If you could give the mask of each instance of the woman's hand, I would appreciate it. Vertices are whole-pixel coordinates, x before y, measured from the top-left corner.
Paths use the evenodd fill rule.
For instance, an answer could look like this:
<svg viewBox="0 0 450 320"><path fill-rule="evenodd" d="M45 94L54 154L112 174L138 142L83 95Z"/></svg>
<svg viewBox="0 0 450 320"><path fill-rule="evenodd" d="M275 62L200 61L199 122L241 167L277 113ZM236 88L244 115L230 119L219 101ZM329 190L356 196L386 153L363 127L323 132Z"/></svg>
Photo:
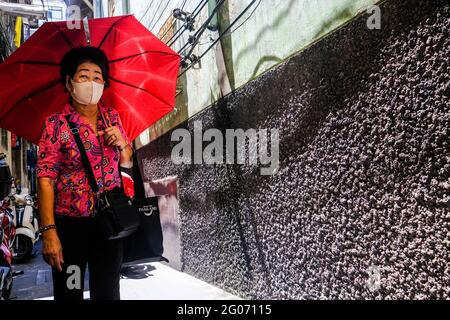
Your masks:
<svg viewBox="0 0 450 320"><path fill-rule="evenodd" d="M53 179L46 177L38 178L38 184L39 186L38 191L39 211L41 223L42 226L51 225L55 225L54 216L54 196L55 182ZM43 256L45 261L51 266L56 268L60 271L62 271L62 265L63 261L62 248L59 238L55 229L50 229L42 232L43 246Z"/></svg>
<svg viewBox="0 0 450 320"><path fill-rule="evenodd" d="M127 143L123 137L118 127L116 126L112 126L102 131L97 132L100 136L104 135L104 139L106 144L110 146L116 146L120 148L123 148Z"/></svg>
<svg viewBox="0 0 450 320"><path fill-rule="evenodd" d="M64 263L62 251L62 247L58 236L55 229L51 229L53 230L48 230L43 233L43 255L44 259L47 263L53 267L58 269L58 271L62 272L62 264Z"/></svg>

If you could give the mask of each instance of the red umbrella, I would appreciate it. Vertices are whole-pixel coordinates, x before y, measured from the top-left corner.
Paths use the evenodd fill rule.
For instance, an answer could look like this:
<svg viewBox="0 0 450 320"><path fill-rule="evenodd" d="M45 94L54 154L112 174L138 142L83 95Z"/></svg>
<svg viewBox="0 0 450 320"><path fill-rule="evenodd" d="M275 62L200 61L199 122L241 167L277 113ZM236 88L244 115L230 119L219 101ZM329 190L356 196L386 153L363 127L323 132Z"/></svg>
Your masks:
<svg viewBox="0 0 450 320"><path fill-rule="evenodd" d="M132 15L89 20L90 45L102 49L107 55L110 65L111 88L106 89L102 97L102 102L117 109L129 138L133 140L143 131L173 109L175 101L175 90L180 60L180 56L163 43L132 16ZM43 122L47 116L62 109L68 101L68 96L59 80L59 65L64 54L72 48L87 45L86 35L83 25L78 29L69 29L67 22L48 22L41 27L0 66L0 126L36 144L39 140Z"/></svg>

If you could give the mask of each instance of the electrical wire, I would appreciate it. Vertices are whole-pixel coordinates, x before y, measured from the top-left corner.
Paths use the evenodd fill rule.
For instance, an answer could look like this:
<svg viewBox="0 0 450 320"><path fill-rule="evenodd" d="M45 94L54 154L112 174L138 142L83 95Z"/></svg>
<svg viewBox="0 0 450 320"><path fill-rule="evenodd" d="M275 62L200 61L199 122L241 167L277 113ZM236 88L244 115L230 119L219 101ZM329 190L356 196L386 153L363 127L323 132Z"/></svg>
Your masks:
<svg viewBox="0 0 450 320"><path fill-rule="evenodd" d="M166 43L168 46L172 46L187 29L188 23L188 21L185 21L185 22L177 31ZM196 8L194 10L191 16L191 21L195 21L195 19L197 16L208 2L210 0L205 0L204 2L200 1L200 2ZM181 31L183 31L177 37L176 35ZM174 40L173 38L176 36L176 38ZM170 41L170 45L169 43Z"/></svg>
<svg viewBox="0 0 450 320"><path fill-rule="evenodd" d="M258 0L253 0L239 15L219 36L199 57L196 59L198 60L202 59L215 45L236 23L256 2ZM178 75L178 77L180 77L190 69L196 63L191 63L183 72Z"/></svg>
<svg viewBox="0 0 450 320"><path fill-rule="evenodd" d="M230 29L232 28L228 28L220 35L218 40L221 38L234 32L237 30L250 19L259 6L261 4L262 0L260 0L248 17L237 27L233 30ZM193 48L191 48L190 52L185 56L189 57L193 50ZM239 16L233 23L233 24L243 15L242 12ZM255 1L249 4L249 6L250 6L257 1L255 0ZM243 13L245 13L246 9L247 11L249 7L247 7L244 11ZM183 48L177 53L181 53L182 49L184 49L184 46ZM215 41L213 40L210 42L214 42ZM193 47L195 44L194 42ZM217 41L215 42L216 44L217 42ZM204 43L205 44L208 42Z"/></svg>
<svg viewBox="0 0 450 320"><path fill-rule="evenodd" d="M159 37L159 39L164 39L164 38L168 33L174 26L175 25L175 21L174 20L169 28L168 27L164 34Z"/></svg>
<svg viewBox="0 0 450 320"><path fill-rule="evenodd" d="M141 18L140 17L139 22L142 22L143 19L147 14L149 10L153 3L154 2L150 2L150 3L147 8L145 12Z"/></svg>
<svg viewBox="0 0 450 320"><path fill-rule="evenodd" d="M184 2L181 7L182 12L183 11L185 6L187 2L187 0L184 0Z"/></svg>
<svg viewBox="0 0 450 320"><path fill-rule="evenodd" d="M187 30L183 27L186 25L183 24L172 36L166 43L165 41L165 43L167 46L169 42L182 30ZM174 21L174 25L176 22L177 21Z"/></svg>
<svg viewBox="0 0 450 320"><path fill-rule="evenodd" d="M258 8L262 1L263 0L260 0L248 17L238 26L233 30L228 32L228 34L230 34L236 31L250 19ZM224 36L228 35L226 34L222 35Z"/></svg>
<svg viewBox="0 0 450 320"><path fill-rule="evenodd" d="M150 27L152 24L155 18L157 13L163 2L163 0L161 0L158 5L155 11L153 12L155 12L149 24L148 25L149 30L150 28Z"/></svg>
<svg viewBox="0 0 450 320"><path fill-rule="evenodd" d="M166 32L161 36L160 35L160 39L163 39L171 29L172 28L174 27L176 21L175 19L172 23L170 28L167 28ZM184 6L184 5L186 2L186 0L181 0L183 1L179 4L183 6Z"/></svg>
<svg viewBox="0 0 450 320"><path fill-rule="evenodd" d="M224 3L226 1L224 0L220 0L215 7L208 18L207 19L198 30L194 35L193 38L195 39L191 46L191 48L186 56L190 56L190 55L194 49L195 45L199 42L201 36L204 32L216 13ZM178 52L180 54L188 45L189 47L189 42L187 42Z"/></svg>
<svg viewBox="0 0 450 320"><path fill-rule="evenodd" d="M167 28L166 32L160 37L160 39L164 39L164 38L170 30L174 27L176 20L174 20L170 28ZM183 11L185 5L187 1L188 0L182 0L182 3L180 3L180 7L179 5L181 11Z"/></svg>
<svg viewBox="0 0 450 320"><path fill-rule="evenodd" d="M177 31L166 43L169 47L173 45L179 38L187 29L187 24L188 26L187 20ZM194 20L198 15L204 7L208 2L210 0L203 0L205 1L200 1L200 2L197 7L193 11L191 19ZM179 35L178 33L180 32L181 30L181 33Z"/></svg>
<svg viewBox="0 0 450 320"><path fill-rule="evenodd" d="M171 29L172 28L174 27L175 21L171 24L171 27L166 30L164 34L160 37L160 39L164 39L164 38Z"/></svg>
<svg viewBox="0 0 450 320"><path fill-rule="evenodd" d="M184 8L187 1L188 0L182 0L179 6L178 5L178 9L179 7L182 12Z"/></svg>
<svg viewBox="0 0 450 320"><path fill-rule="evenodd" d="M167 3L165 7L164 6L164 10L163 8L160 15L158 18L152 26L151 28L150 26L150 30L154 30L153 29L157 24L160 20L165 12L165 11L167 8L170 2L168 0Z"/></svg>
<svg viewBox="0 0 450 320"><path fill-rule="evenodd" d="M258 8L262 1L263 0L260 0L248 17L238 26L233 30L230 30L223 34L222 33L222 37L224 37L231 34L232 33L236 31L248 21L253 15ZM215 40L211 39L211 41L209 41L202 43L202 45L213 42ZM189 56L190 54L186 55Z"/></svg>

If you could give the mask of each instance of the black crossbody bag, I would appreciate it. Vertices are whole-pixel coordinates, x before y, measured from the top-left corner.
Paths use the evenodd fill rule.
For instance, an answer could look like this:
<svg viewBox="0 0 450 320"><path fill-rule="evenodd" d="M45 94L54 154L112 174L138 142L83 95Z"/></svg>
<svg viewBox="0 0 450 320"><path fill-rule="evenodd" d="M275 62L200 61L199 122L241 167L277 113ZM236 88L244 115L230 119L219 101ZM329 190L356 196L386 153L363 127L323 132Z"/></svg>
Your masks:
<svg viewBox="0 0 450 320"><path fill-rule="evenodd" d="M137 208L131 198L127 197L124 192L121 174L119 173L121 180L121 188L117 187L109 191L100 193L90 164L84 147L80 137L78 129L74 123L69 120L70 114L66 118L73 137L74 136L89 183L92 189L96 195L96 199L94 216L103 231L105 238L109 240L120 239L129 236L139 228L141 220Z"/></svg>

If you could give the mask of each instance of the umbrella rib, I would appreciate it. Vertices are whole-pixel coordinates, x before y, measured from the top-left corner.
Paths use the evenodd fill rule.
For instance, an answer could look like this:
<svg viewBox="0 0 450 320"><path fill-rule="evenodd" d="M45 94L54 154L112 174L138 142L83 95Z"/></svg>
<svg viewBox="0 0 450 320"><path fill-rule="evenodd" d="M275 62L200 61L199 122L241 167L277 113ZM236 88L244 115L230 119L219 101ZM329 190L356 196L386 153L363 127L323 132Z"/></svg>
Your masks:
<svg viewBox="0 0 450 320"><path fill-rule="evenodd" d="M170 53L161 51L157 51L150 50L146 51L132 55L117 59L113 60L110 60L109 63L113 63L117 62L131 58L141 55L143 55L147 53L157 53L164 54L168 55L179 56L179 55L175 53Z"/></svg>
<svg viewBox="0 0 450 320"><path fill-rule="evenodd" d="M60 82L59 78L58 80L55 80L47 85L47 86L40 89L32 93L27 95L22 98L11 107L0 119L0 123L7 117L8 117L11 112L21 103L25 100L37 95L45 91L50 89L56 85Z"/></svg>
<svg viewBox="0 0 450 320"><path fill-rule="evenodd" d="M141 90L147 93L152 95L169 106L171 106L171 104L166 101L153 93L143 88L130 84L120 80L114 78L110 76L109 79L127 86Z"/></svg>
<svg viewBox="0 0 450 320"><path fill-rule="evenodd" d="M20 64L18 63L25 64L36 64L45 65L58 66L61 64L47 61L17 61L14 63Z"/></svg>
<svg viewBox="0 0 450 320"><path fill-rule="evenodd" d="M101 41L97 48L99 48L100 49L106 39L109 35L116 24L126 18L130 16L128 15L126 16L124 16L113 23L109 28L107 32Z"/></svg>
<svg viewBox="0 0 450 320"><path fill-rule="evenodd" d="M66 41L70 48L73 48L73 44L72 43L67 37L56 25L57 24L52 23L50 24L56 28L56 29L61 35L65 41Z"/></svg>

